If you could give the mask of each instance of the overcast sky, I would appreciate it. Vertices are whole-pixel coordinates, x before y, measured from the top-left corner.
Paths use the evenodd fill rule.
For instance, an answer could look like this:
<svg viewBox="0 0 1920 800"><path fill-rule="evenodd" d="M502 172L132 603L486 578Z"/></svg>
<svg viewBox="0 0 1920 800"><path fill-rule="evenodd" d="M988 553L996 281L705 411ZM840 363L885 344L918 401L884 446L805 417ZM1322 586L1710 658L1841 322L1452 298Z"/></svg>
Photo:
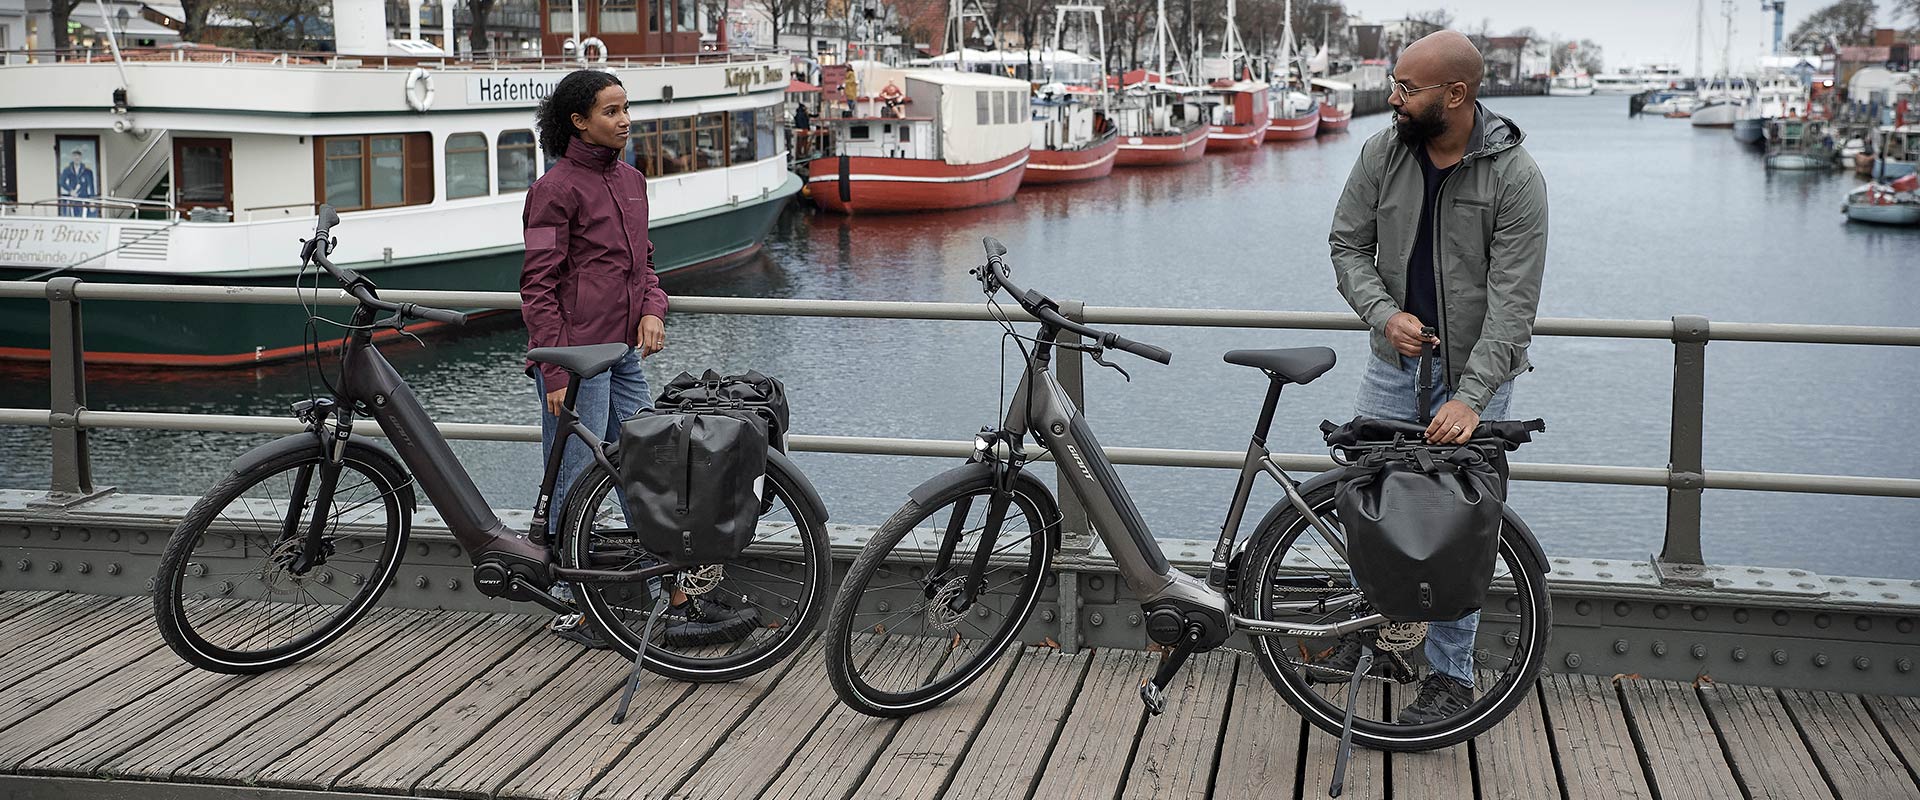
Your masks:
<svg viewBox="0 0 1920 800"><path fill-rule="evenodd" d="M1370 21L1395 19L1420 10L1442 8L1453 14L1459 26L1476 26L1487 19L1497 35L1523 26L1568 39L1591 39L1602 46L1608 70L1650 62L1671 62L1690 73L1693 69L1696 4L1689 0L1607 0L1603 2L1546 2L1526 0L1344 0L1349 11ZM1739 0L1734 4L1732 48L1736 70L1771 48L1772 12L1761 11L1761 0ZM1720 0L1706 0L1705 68L1710 74L1719 68L1726 27ZM1788 36L1802 19L1828 4L1829 0L1787 0L1784 31ZM1882 27L1894 25L1885 3L1880 2Z"/></svg>

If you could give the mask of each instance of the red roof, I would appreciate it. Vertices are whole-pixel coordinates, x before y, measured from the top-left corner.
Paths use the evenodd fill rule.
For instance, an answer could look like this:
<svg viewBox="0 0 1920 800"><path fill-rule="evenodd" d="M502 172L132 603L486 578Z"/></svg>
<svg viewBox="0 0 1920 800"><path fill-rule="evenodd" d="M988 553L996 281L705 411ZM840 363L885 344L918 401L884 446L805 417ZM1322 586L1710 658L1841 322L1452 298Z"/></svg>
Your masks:
<svg viewBox="0 0 1920 800"><path fill-rule="evenodd" d="M1859 63L1866 62L1884 62L1890 58L1890 48L1883 46L1848 46L1841 48L1838 57L1839 61Z"/></svg>
<svg viewBox="0 0 1920 800"><path fill-rule="evenodd" d="M786 90L787 93L797 93L818 92L822 90L818 87L800 80L794 79L790 83Z"/></svg>

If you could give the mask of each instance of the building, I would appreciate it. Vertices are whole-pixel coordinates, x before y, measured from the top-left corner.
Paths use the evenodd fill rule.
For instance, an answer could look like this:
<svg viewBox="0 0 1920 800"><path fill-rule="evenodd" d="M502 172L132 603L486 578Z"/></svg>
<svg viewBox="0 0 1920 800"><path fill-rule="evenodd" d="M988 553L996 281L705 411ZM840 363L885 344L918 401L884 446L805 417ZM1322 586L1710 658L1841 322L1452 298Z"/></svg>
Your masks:
<svg viewBox="0 0 1920 800"><path fill-rule="evenodd" d="M1483 53L1485 64L1485 79L1495 85L1519 83L1529 80L1548 77L1552 72L1550 43L1537 37L1519 36L1488 37Z"/></svg>

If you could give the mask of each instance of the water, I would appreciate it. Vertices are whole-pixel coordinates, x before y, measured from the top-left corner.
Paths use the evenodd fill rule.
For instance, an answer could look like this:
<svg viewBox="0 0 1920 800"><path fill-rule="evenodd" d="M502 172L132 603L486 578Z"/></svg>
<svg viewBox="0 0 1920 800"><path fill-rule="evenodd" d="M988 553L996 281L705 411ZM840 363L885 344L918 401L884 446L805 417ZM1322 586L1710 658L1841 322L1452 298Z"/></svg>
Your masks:
<svg viewBox="0 0 1920 800"><path fill-rule="evenodd" d="M763 256L740 269L669 283L675 294L979 302L968 268L981 262L980 236L1004 240L1022 285L1093 304L1343 311L1324 243L1335 199L1364 139L1388 123L1379 116L1355 119L1352 133L1160 170L1122 170L1101 184L1023 190L1013 203L969 212L852 220L795 210L783 217ZM1625 98L1497 98L1488 104L1517 121L1550 186L1552 222L1542 316L1660 319L1686 312L1726 321L1919 325L1920 232L1845 224L1838 205L1856 179L1848 173L1770 173L1723 130L1695 130L1679 120L1625 118ZM681 370L758 368L788 382L798 433L963 439L1001 413L998 331L984 323L676 316L669 321L670 349L647 362L656 385ZM1715 469L1918 477L1920 353L1896 348L1716 343L1709 346L1706 466ZM1315 383L1284 395L1272 444L1278 452L1316 452L1318 421L1349 417L1367 344L1360 333L1128 327L1122 333L1175 351L1171 368L1115 354L1134 380L1095 368L1088 373L1089 417L1105 444L1241 450L1265 383L1258 373L1218 361L1228 348L1325 344L1339 350L1342 365ZM1666 463L1672 347L1665 342L1540 338L1514 399L1514 415L1547 417L1552 429L1517 455L1521 461L1661 467ZM1800 567L1835 574L1920 578L1920 500L1708 491L1703 549L1710 562ZM510 322L388 352L439 420L536 424L533 388L517 367L525 334ZM1516 483L1513 501L1552 553L1641 559L1660 548L1665 513L1662 489ZM89 372L92 408L280 415L310 384L304 366L280 365L246 372ZM92 435L95 476L126 491L198 494L257 436L103 430ZM948 464L927 459L799 454L839 522L878 524L912 487ZM1148 523L1163 537L1212 537L1234 480L1229 471L1120 467ZM493 504L528 506L540 465L532 444L461 442L454 445ZM50 458L45 430L0 429L0 487L43 487ZM46 407L45 366L0 365L0 407ZM1255 515L1276 499L1271 491L1255 496Z"/></svg>

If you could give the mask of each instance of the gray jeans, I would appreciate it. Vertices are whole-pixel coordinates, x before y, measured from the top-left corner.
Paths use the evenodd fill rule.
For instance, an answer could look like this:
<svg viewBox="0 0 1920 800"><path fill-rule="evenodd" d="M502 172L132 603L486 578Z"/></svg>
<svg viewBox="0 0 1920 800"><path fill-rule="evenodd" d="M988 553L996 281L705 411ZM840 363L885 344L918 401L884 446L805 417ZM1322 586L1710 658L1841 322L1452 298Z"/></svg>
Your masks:
<svg viewBox="0 0 1920 800"><path fill-rule="evenodd" d="M1356 403L1356 415L1380 419L1417 420L1418 360L1401 356L1397 365L1370 356ZM1424 651L1431 666L1436 670L1472 686L1474 679L1472 654L1480 612L1475 612L1458 620L1432 623L1428 630ZM1510 380L1495 391L1481 416L1482 420L1508 419L1508 407L1515 384ZM1452 392L1436 373L1429 416L1452 398Z"/></svg>

